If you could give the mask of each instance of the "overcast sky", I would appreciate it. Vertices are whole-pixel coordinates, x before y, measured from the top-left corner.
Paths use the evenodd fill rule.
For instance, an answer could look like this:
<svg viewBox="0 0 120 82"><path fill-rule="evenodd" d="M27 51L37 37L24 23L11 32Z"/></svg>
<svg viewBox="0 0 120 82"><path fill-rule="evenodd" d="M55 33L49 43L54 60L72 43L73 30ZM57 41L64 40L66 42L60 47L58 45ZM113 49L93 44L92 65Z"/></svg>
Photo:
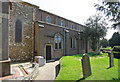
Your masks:
<svg viewBox="0 0 120 82"><path fill-rule="evenodd" d="M65 18L73 21L84 25L84 23L89 17L90 16L95 15L97 12L94 6L94 3L99 3L98 0L22 0L30 3L31 3L40 7L40 9L42 9L49 12ZM111 38L113 33L115 32L113 31L115 30L112 29L108 30L108 32L106 38L109 39Z"/></svg>

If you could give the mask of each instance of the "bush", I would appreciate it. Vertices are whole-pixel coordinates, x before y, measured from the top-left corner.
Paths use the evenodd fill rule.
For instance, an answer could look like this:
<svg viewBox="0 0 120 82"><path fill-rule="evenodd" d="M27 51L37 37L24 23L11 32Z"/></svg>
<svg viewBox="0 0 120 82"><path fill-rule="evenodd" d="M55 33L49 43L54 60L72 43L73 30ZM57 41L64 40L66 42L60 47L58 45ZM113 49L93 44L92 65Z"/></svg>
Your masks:
<svg viewBox="0 0 120 82"><path fill-rule="evenodd" d="M114 46L113 49L113 51L120 52L120 46Z"/></svg>
<svg viewBox="0 0 120 82"><path fill-rule="evenodd" d="M110 47L106 47L108 48L101 48L100 50L104 53L111 51L113 49Z"/></svg>
<svg viewBox="0 0 120 82"><path fill-rule="evenodd" d="M114 46L113 49L113 53L115 58L120 58L120 46Z"/></svg>

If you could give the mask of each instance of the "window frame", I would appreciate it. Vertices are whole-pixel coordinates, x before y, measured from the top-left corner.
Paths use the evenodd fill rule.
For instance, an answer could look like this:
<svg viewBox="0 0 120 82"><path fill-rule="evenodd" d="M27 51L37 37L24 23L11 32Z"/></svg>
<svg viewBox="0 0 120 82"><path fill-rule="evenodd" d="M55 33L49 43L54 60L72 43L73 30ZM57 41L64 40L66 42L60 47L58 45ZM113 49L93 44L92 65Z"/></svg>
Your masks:
<svg viewBox="0 0 120 82"><path fill-rule="evenodd" d="M78 28L79 32L81 29L79 26Z"/></svg>
<svg viewBox="0 0 120 82"><path fill-rule="evenodd" d="M15 37L14 37L15 43L22 43L23 42L23 24L22 24L22 21L20 19L18 19L15 21ZM19 35L17 35L18 31L21 31L20 33L21 33L21 37L20 37L21 39L20 40L17 40L16 38L19 37ZM18 24L19 26L22 26L20 28L17 28L17 22L20 22L20 25ZM17 31L18 30L18 31ZM17 31L17 32L16 31Z"/></svg>
<svg viewBox="0 0 120 82"><path fill-rule="evenodd" d="M44 12L42 12L41 15L41 21L45 22L44 21Z"/></svg>
<svg viewBox="0 0 120 82"><path fill-rule="evenodd" d="M71 28L72 29L74 29L74 25L72 23Z"/></svg>
<svg viewBox="0 0 120 82"><path fill-rule="evenodd" d="M46 20L47 23L50 23L50 16L48 16L47 15ZM49 18L49 22L48 22L48 18Z"/></svg>
<svg viewBox="0 0 120 82"><path fill-rule="evenodd" d="M64 27L64 23L62 19L61 22L61 27Z"/></svg>
<svg viewBox="0 0 120 82"><path fill-rule="evenodd" d="M76 41L77 41L75 37L70 37L70 48L72 49L76 49Z"/></svg>
<svg viewBox="0 0 120 82"><path fill-rule="evenodd" d="M66 19L65 23L65 27L68 27L68 21Z"/></svg>
<svg viewBox="0 0 120 82"><path fill-rule="evenodd" d="M57 50L62 50L63 48L63 40L61 34L57 33L56 35L55 33L54 40L54 49ZM57 48L56 45L56 39L57 41ZM59 42L59 38L60 36L60 40ZM60 45L61 42L61 47ZM57 40L56 38L57 36Z"/></svg>
<svg viewBox="0 0 120 82"><path fill-rule="evenodd" d="M58 19L59 18L55 17L55 24L58 25Z"/></svg>

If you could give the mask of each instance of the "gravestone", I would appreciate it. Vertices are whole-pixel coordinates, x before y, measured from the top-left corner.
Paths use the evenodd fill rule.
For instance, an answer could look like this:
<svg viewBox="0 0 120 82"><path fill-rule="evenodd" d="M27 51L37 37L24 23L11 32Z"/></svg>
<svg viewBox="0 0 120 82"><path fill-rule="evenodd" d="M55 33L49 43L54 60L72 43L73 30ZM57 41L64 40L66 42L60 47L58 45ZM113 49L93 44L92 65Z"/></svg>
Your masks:
<svg viewBox="0 0 120 82"><path fill-rule="evenodd" d="M9 2L6 0L2 0L4 1L0 1L0 77L2 77L10 74L10 61L8 53L9 54L8 52L9 50L8 46L9 44L8 45L9 40L8 42L9 32Z"/></svg>
<svg viewBox="0 0 120 82"><path fill-rule="evenodd" d="M82 58L82 68L83 74L83 78L86 78L90 76L91 74L91 68L89 56L86 54L84 54Z"/></svg>
<svg viewBox="0 0 120 82"><path fill-rule="evenodd" d="M114 65L114 56L112 52L110 53L109 54L109 61L110 67L113 67Z"/></svg>

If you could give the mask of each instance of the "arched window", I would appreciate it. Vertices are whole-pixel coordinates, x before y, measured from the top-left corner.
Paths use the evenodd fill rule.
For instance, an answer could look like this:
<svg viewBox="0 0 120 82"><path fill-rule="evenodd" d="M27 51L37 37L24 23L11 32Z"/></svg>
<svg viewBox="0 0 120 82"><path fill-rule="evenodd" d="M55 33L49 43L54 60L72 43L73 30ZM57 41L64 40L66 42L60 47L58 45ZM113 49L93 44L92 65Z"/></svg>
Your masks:
<svg viewBox="0 0 120 82"><path fill-rule="evenodd" d="M79 32L81 30L79 26L78 28Z"/></svg>
<svg viewBox="0 0 120 82"><path fill-rule="evenodd" d="M55 40L55 49L62 49L62 39L60 34L58 33L57 33L54 38Z"/></svg>
<svg viewBox="0 0 120 82"><path fill-rule="evenodd" d="M50 24L50 17L48 15L46 19L48 24L49 22Z"/></svg>
<svg viewBox="0 0 120 82"><path fill-rule="evenodd" d="M55 24L58 25L58 20L56 16L55 19Z"/></svg>
<svg viewBox="0 0 120 82"><path fill-rule="evenodd" d="M61 25L63 28L63 21L61 21Z"/></svg>
<svg viewBox="0 0 120 82"><path fill-rule="evenodd" d="M71 48L76 48L76 38L75 37L71 37L70 40L71 47L70 45Z"/></svg>
<svg viewBox="0 0 120 82"><path fill-rule="evenodd" d="M15 23L15 42L22 42L22 22L19 20L18 19Z"/></svg>
<svg viewBox="0 0 120 82"><path fill-rule="evenodd" d="M71 25L71 28L74 29L74 25Z"/></svg>

